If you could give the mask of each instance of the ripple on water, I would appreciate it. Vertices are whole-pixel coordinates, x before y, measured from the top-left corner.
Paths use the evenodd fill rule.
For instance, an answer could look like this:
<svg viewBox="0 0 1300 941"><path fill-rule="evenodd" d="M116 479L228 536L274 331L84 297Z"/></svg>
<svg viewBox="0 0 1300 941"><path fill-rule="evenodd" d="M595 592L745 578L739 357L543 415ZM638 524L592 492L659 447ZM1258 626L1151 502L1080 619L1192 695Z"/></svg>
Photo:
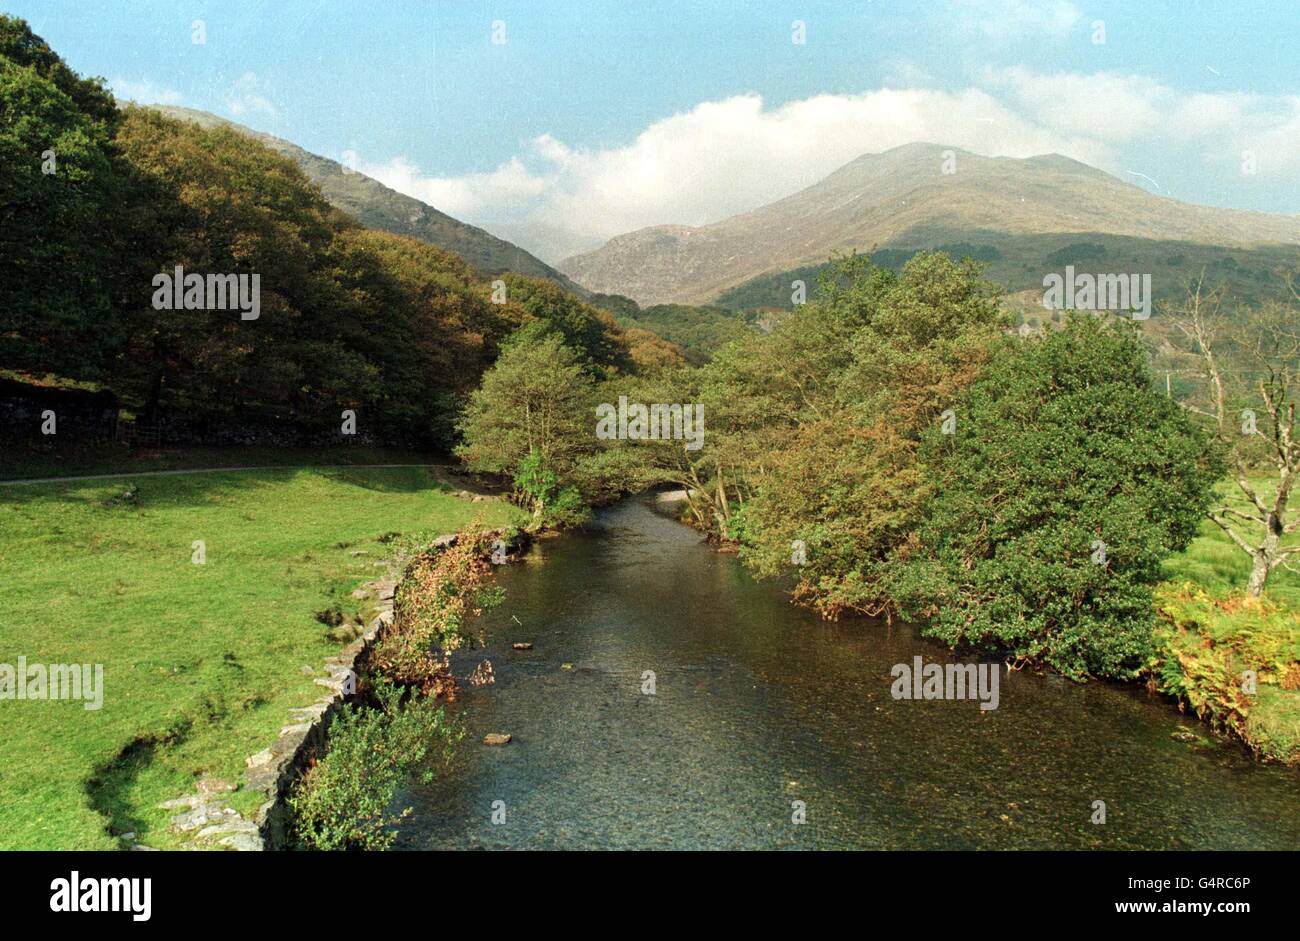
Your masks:
<svg viewBox="0 0 1300 941"><path fill-rule="evenodd" d="M915 656L947 660L948 651L918 637L911 627L857 620L828 623L788 604L779 585L754 582L733 557L713 552L695 533L631 499L601 513L588 532L538 543L532 563L499 570L507 600L482 620L487 649L457 656L462 668L486 655L496 666L496 685L467 691L457 706L470 731L452 766L430 785L413 787L399 797L416 811L403 825L397 846L408 848L931 848L1290 849L1300 845L1300 775L1283 768L1260 766L1234 744L1188 745L1170 737L1187 719L1143 690L1003 672L999 709L981 713L976 702L895 701L889 695L890 668ZM501 748L478 745L488 731L510 732L515 740ZM1090 823L1094 799L1107 802L1107 824ZM655 672L655 696L641 693L644 671ZM805 802L807 823L792 823L793 801ZM505 801L506 823L491 823L494 801ZM509 649L520 638L535 643L526 653Z"/></svg>

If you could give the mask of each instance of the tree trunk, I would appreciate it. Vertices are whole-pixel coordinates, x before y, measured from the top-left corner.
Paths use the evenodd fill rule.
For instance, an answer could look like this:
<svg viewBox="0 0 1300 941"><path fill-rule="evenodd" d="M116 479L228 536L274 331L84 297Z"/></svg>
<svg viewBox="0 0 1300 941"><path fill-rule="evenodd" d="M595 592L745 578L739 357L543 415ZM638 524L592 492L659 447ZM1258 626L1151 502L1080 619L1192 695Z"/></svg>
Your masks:
<svg viewBox="0 0 1300 941"><path fill-rule="evenodd" d="M1259 597L1263 595L1271 569L1276 566L1282 529L1279 519L1274 513L1270 512L1263 541L1252 555L1252 569L1247 588L1248 594L1252 597Z"/></svg>

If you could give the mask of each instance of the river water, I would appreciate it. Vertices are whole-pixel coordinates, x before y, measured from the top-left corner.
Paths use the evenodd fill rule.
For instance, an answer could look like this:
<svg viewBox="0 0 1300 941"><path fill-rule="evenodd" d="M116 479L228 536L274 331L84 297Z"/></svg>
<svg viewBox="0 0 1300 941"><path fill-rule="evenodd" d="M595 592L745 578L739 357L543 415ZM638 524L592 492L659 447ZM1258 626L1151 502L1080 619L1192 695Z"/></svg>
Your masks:
<svg viewBox="0 0 1300 941"><path fill-rule="evenodd" d="M789 604L780 584L752 580L735 558L715 552L697 533L658 512L647 496L599 512L586 531L538 543L523 560L497 570L506 601L481 619L487 646L456 661L462 674L484 656L494 663L496 684L467 690L456 705L470 732L450 767L429 785L411 787L399 797L416 812L401 826L398 848L586 848L1293 849L1300 846L1300 772L1257 764L1233 742L1187 743L1170 737L1182 727L1204 734L1203 727L1142 689L1002 671L999 708L981 712L978 701L897 701L889 695L893 664L950 659L945 648L920 638L911 627L858 620L829 623ZM479 744L486 732L510 732L513 743L494 747ZM1105 801L1105 824L1093 823L1095 801ZM645 670L654 672L654 695L643 693ZM519 640L535 644L531 652L512 651Z"/></svg>

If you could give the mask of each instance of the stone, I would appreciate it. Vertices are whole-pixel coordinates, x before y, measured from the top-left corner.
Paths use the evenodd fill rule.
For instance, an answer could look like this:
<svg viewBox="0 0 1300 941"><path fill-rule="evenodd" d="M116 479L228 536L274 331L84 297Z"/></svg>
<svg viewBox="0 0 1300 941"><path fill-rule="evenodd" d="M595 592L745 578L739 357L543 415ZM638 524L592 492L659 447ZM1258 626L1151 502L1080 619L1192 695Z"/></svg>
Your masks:
<svg viewBox="0 0 1300 941"><path fill-rule="evenodd" d="M292 731L285 732L272 744L271 749L276 756L294 756L305 742L312 728L310 724L304 723L300 725L291 727Z"/></svg>
<svg viewBox="0 0 1300 941"><path fill-rule="evenodd" d="M495 746L507 744L512 741L512 735L507 733L489 733L483 739L484 745Z"/></svg>
<svg viewBox="0 0 1300 941"><path fill-rule="evenodd" d="M219 836L228 836L240 833L257 833L258 829L254 823L241 819L234 821L227 821L204 827L195 837L199 839L207 839Z"/></svg>
<svg viewBox="0 0 1300 941"><path fill-rule="evenodd" d="M171 817L171 825L174 830L185 832L198 829L205 826L211 821L206 807Z"/></svg>
<svg viewBox="0 0 1300 941"><path fill-rule="evenodd" d="M166 801L158 805L159 809L170 810L192 809L198 801L197 794Z"/></svg>
<svg viewBox="0 0 1300 941"><path fill-rule="evenodd" d="M305 664L300 667L300 672L305 675L310 676L315 675L315 668Z"/></svg>
<svg viewBox="0 0 1300 941"><path fill-rule="evenodd" d="M483 495L475 495L472 499L471 503L476 503L485 502L491 499L490 497Z"/></svg>
<svg viewBox="0 0 1300 941"><path fill-rule="evenodd" d="M220 845L226 846L236 851L246 851L259 852L264 850L263 841L255 829L253 833L239 833L225 838L219 841Z"/></svg>
<svg viewBox="0 0 1300 941"><path fill-rule="evenodd" d="M512 644L512 649L519 651L525 651L533 649L533 644L530 642L516 642Z"/></svg>
<svg viewBox="0 0 1300 941"><path fill-rule="evenodd" d="M202 778L197 783L197 788L200 795L206 796L235 790L235 786L222 780L213 778Z"/></svg>
<svg viewBox="0 0 1300 941"><path fill-rule="evenodd" d="M369 591L364 587L360 587L351 592L350 597L355 600L362 600L368 597Z"/></svg>
<svg viewBox="0 0 1300 941"><path fill-rule="evenodd" d="M256 768L268 764L274 757L272 750L268 748L246 758L246 765L250 768Z"/></svg>
<svg viewBox="0 0 1300 941"><path fill-rule="evenodd" d="M250 790L271 794L277 789L281 775L279 767L275 765L264 765L258 768L251 770L245 774L245 786Z"/></svg>

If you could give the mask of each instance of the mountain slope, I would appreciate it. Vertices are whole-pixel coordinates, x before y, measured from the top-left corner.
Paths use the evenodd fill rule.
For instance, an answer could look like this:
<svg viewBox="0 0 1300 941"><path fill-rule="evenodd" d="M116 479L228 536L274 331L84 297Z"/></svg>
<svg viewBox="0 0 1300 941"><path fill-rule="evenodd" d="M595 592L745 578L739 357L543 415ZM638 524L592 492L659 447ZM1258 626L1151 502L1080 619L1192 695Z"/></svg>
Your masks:
<svg viewBox="0 0 1300 941"><path fill-rule="evenodd" d="M1000 236L1041 236L1071 233L1244 248L1300 244L1300 218L1197 206L1151 194L1086 165L1055 154L1022 159L984 157L942 145L917 143L858 158L807 189L752 211L703 227L657 226L618 236L599 249L564 260L558 267L594 291L626 294L640 303L703 303L759 275L822 263L832 254L881 247L916 248L956 242L990 243ZM956 173L944 174L944 154L954 153Z"/></svg>
<svg viewBox="0 0 1300 941"><path fill-rule="evenodd" d="M495 274L507 271L551 280L584 298L590 293L563 274L517 246L476 227L459 221L418 200L392 190L374 179L277 137L256 131L207 112L172 106L150 106L171 118L191 121L204 126L225 126L251 137L294 160L335 207L346 212L366 227L416 238L453 252L484 273Z"/></svg>

